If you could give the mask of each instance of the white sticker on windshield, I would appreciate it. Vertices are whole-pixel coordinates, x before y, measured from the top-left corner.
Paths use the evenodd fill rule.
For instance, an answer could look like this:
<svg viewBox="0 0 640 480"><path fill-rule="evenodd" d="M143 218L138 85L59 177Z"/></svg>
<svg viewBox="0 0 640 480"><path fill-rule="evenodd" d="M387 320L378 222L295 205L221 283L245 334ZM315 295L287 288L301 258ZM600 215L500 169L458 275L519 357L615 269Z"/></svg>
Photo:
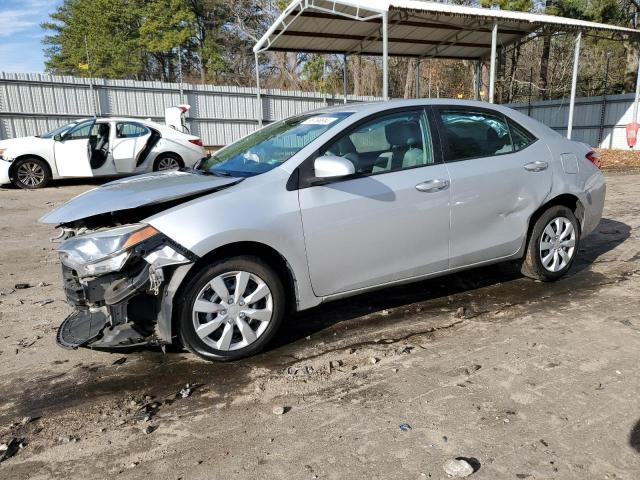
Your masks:
<svg viewBox="0 0 640 480"><path fill-rule="evenodd" d="M338 118L332 117L312 117L302 122L303 125L329 125L333 123L338 120Z"/></svg>

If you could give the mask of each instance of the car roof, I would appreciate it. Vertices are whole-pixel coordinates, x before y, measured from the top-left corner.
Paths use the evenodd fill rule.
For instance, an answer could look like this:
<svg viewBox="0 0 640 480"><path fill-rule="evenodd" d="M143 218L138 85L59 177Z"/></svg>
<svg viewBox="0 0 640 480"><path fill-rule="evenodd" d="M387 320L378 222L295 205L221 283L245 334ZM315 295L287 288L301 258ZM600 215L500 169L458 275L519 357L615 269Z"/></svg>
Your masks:
<svg viewBox="0 0 640 480"><path fill-rule="evenodd" d="M433 106L442 105L458 107L477 108L490 109L498 111L503 111L508 110L504 107L480 101L470 100L446 99L400 99L396 100L356 103L352 103L335 106L320 108L312 113L346 112L353 113L372 113L381 112L398 108L417 106Z"/></svg>

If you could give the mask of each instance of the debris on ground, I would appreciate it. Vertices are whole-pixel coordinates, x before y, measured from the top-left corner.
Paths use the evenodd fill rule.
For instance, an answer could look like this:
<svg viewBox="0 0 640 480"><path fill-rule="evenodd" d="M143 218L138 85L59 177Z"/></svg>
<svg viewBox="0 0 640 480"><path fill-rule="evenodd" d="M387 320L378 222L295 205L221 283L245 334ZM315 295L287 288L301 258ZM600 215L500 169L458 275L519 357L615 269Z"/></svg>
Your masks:
<svg viewBox="0 0 640 480"><path fill-rule="evenodd" d="M112 365L121 365L125 363L127 359L126 357L121 357L113 362Z"/></svg>
<svg viewBox="0 0 640 480"><path fill-rule="evenodd" d="M405 346L397 350L397 353L400 354L410 354L415 347L411 346Z"/></svg>
<svg viewBox="0 0 640 480"><path fill-rule="evenodd" d="M14 437L9 440L8 442L0 444L0 463L1 463L15 455L20 449L24 448L25 444L23 439L19 439Z"/></svg>
<svg viewBox="0 0 640 480"><path fill-rule="evenodd" d="M464 307L459 307L456 311L455 315L456 317L461 319L465 318L466 312L466 308Z"/></svg>
<svg viewBox="0 0 640 480"><path fill-rule="evenodd" d="M144 430L143 430L145 434L149 434L153 433L153 432L156 428L156 427L149 425L147 425Z"/></svg>
<svg viewBox="0 0 640 480"><path fill-rule="evenodd" d="M377 363L379 360L375 357L370 357L369 359L369 363L373 365Z"/></svg>
<svg viewBox="0 0 640 480"><path fill-rule="evenodd" d="M187 383L176 395L177 398L184 398L182 399L189 397L198 386L197 384L193 384Z"/></svg>
<svg viewBox="0 0 640 480"><path fill-rule="evenodd" d="M36 301L35 300L34 305L45 306L49 304L54 303L55 300L51 299L44 299L46 300Z"/></svg>
<svg viewBox="0 0 640 480"><path fill-rule="evenodd" d="M37 286L40 287L44 287L49 286L52 284L42 281L40 282L39 282Z"/></svg>
<svg viewBox="0 0 640 480"><path fill-rule="evenodd" d="M31 416L24 416L20 422L21 425L26 425L37 420L41 418L40 416L33 417Z"/></svg>
<svg viewBox="0 0 640 480"><path fill-rule="evenodd" d="M476 470L467 459L461 457L454 459L448 460L443 467L445 473L451 477L462 478L469 476L475 472Z"/></svg>
<svg viewBox="0 0 640 480"><path fill-rule="evenodd" d="M58 438L58 441L61 443L76 443L80 441L81 440L77 437L73 436L62 436Z"/></svg>
<svg viewBox="0 0 640 480"><path fill-rule="evenodd" d="M28 283L18 283L14 285L14 288L17 290L27 289L32 287L32 285Z"/></svg>
<svg viewBox="0 0 640 480"><path fill-rule="evenodd" d="M331 373L331 371L343 366L343 362L340 360L333 360L329 362L329 373Z"/></svg>
<svg viewBox="0 0 640 480"><path fill-rule="evenodd" d="M278 415L283 415L285 412L286 414L286 407L285 407L281 405L277 405L273 407L272 412L273 414Z"/></svg>
<svg viewBox="0 0 640 480"><path fill-rule="evenodd" d="M138 410L133 416L133 419L137 421L142 421L147 422L154 416L155 416L161 404L160 402L151 402L143 405Z"/></svg>
<svg viewBox="0 0 640 480"><path fill-rule="evenodd" d="M400 430L403 431L408 431L412 429L412 427L407 423L401 423L399 426Z"/></svg>
<svg viewBox="0 0 640 480"><path fill-rule="evenodd" d="M314 372L314 368L313 367L309 365L310 366L296 367L288 367L286 371L287 374L292 376L305 375L310 375Z"/></svg>

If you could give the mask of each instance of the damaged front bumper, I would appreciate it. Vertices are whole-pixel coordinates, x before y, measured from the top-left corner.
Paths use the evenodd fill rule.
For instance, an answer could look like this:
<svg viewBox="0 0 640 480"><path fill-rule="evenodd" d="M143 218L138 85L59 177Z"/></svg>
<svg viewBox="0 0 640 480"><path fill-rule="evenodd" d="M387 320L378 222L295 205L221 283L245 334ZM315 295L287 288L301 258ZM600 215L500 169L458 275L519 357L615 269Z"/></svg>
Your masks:
<svg viewBox="0 0 640 480"><path fill-rule="evenodd" d="M57 336L57 343L64 348L83 347L106 350L128 348L145 345L161 345L173 342L171 323L174 295L180 283L197 259L192 253L169 243L169 239L163 238L160 244L154 247L150 253L143 247L134 250L128 262L121 271L93 277L79 278L77 271L63 262L62 270L65 293L68 301L76 309L60 326Z"/></svg>

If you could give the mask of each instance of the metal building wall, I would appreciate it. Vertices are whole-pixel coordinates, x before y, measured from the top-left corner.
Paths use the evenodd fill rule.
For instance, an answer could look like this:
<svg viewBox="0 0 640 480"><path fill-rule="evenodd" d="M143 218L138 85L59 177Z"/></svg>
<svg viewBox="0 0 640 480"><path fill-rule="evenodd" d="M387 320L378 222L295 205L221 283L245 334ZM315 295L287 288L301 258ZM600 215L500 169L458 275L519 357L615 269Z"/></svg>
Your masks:
<svg viewBox="0 0 640 480"><path fill-rule="evenodd" d="M258 108L255 88L227 87L184 84L181 96L179 84L117 80L93 79L93 92L88 79L37 74L16 74L0 72L0 139L37 134L50 130L70 120L94 115L148 118L163 122L165 108L182 103L191 104L188 124L191 132L201 137L207 146L223 146L257 129ZM625 127L632 119L634 95L615 95L604 97L577 98L573 139L604 148L627 148ZM343 103L343 97L311 92L290 92L275 90L264 90L262 98L263 114L265 123L325 106ZM565 135L569 109L568 100L553 100L529 104L515 104L510 106L538 120ZM380 98L348 96L348 102L372 101ZM602 142L598 141L602 128Z"/></svg>
<svg viewBox="0 0 640 480"><path fill-rule="evenodd" d="M0 139L39 134L53 129L73 119L94 116L121 116L137 118L151 118L163 124L165 108L183 103L192 105L187 122L191 133L201 137L207 146L223 146L257 129L258 107L255 88L227 87L184 84L182 96L179 84L125 80L88 79L37 74L17 74L0 72ZM289 92L277 90L262 90L263 119L266 123L325 106L344 103L342 95L331 95L314 92ZM374 101L378 98L347 96L349 102Z"/></svg>

